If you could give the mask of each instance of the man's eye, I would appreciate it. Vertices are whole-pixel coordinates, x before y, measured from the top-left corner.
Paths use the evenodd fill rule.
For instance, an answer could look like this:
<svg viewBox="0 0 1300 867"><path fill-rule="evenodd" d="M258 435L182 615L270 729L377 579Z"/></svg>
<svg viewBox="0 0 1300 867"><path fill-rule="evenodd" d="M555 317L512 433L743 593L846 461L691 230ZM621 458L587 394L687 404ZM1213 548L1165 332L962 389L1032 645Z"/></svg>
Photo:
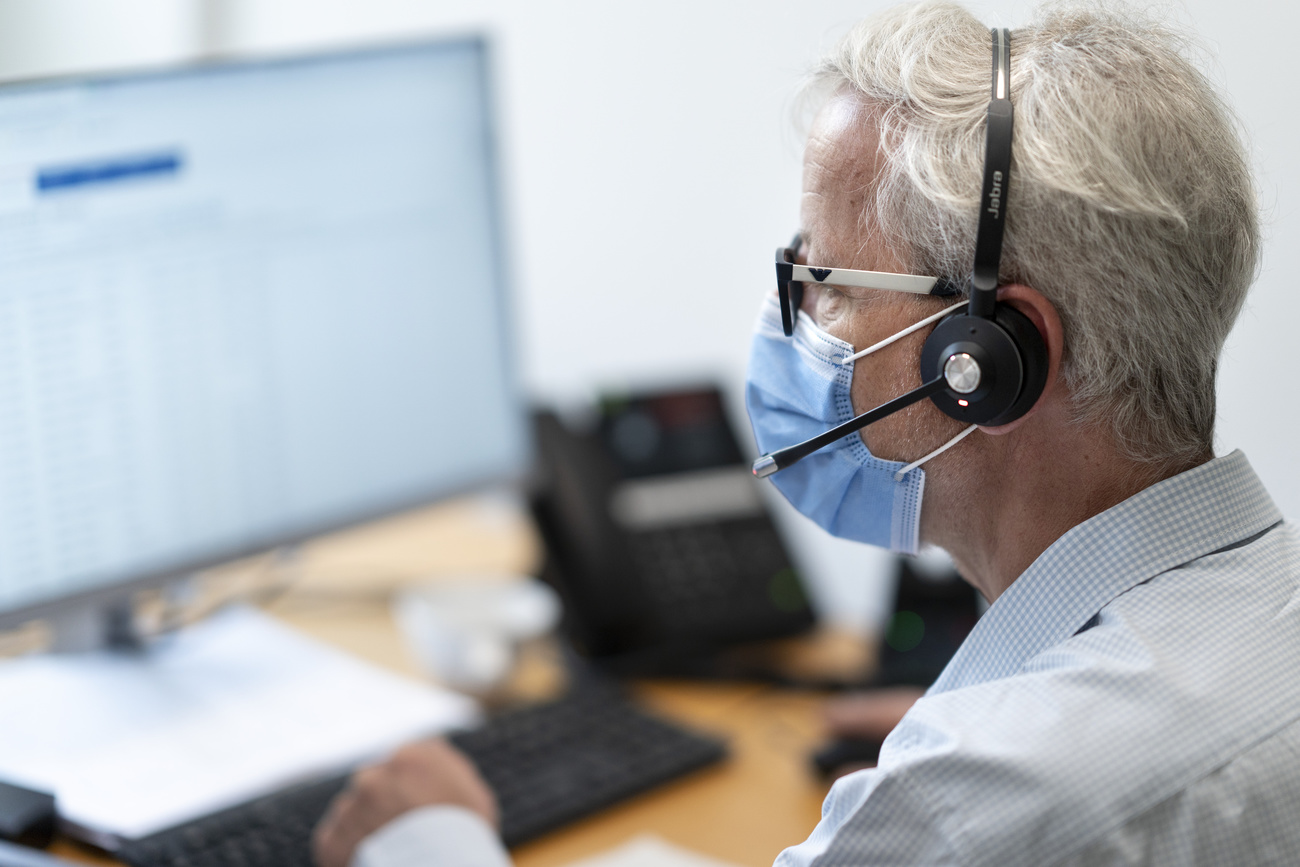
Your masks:
<svg viewBox="0 0 1300 867"><path fill-rule="evenodd" d="M820 288L822 303L824 310L831 313L843 310L848 305L851 300L840 288L828 285L821 285Z"/></svg>

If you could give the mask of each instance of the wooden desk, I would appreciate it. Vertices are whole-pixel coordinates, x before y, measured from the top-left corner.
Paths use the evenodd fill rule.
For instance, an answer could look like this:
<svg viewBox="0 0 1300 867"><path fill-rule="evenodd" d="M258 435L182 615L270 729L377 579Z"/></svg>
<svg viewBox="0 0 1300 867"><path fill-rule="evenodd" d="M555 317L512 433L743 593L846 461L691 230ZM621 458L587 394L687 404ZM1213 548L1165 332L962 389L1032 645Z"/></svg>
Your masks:
<svg viewBox="0 0 1300 867"><path fill-rule="evenodd" d="M639 696L662 713L729 738L731 760L623 803L515 850L518 867L554 867L617 845L640 833L652 832L685 847L742 865L770 865L781 849L805 838L818 820L826 787L808 771L807 753L821 735L817 712L820 696L757 685L648 682L635 687ZM416 512L315 541L301 551L299 581L268 605L268 610L303 631L391 669L420 676L390 618L387 600L395 590L411 584L471 574L529 571L537 558L538 544L527 522L507 508L469 499ZM214 594L267 583L265 561L237 564L203 579ZM56 844L56 853L90 863L119 863L89 854L66 841Z"/></svg>

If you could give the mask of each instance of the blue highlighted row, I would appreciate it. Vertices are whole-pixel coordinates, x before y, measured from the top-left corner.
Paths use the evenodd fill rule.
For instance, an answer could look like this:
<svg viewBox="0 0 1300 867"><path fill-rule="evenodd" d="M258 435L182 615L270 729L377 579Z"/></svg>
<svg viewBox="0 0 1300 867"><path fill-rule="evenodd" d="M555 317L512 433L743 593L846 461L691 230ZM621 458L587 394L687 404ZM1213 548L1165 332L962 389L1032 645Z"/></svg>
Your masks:
<svg viewBox="0 0 1300 867"><path fill-rule="evenodd" d="M65 166L39 169L36 176L36 188L38 192L48 192L92 185L177 174L183 166L181 154L169 152L108 159Z"/></svg>

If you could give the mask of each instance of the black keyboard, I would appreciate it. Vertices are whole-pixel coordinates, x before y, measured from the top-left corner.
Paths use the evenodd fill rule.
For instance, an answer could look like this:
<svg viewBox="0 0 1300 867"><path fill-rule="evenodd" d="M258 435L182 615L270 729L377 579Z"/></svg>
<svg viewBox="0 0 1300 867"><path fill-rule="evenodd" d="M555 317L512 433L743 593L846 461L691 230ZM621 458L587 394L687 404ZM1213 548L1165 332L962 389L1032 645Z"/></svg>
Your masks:
<svg viewBox="0 0 1300 867"><path fill-rule="evenodd" d="M613 689L596 688L577 692L557 701L506 712L491 719L483 728L453 734L449 740L469 755L497 796L501 817L501 835L506 845L512 846L725 757L723 743L641 712ZM116 855L135 867L313 867L309 844L311 832L332 798L345 786L347 775L292 788L125 845Z"/></svg>

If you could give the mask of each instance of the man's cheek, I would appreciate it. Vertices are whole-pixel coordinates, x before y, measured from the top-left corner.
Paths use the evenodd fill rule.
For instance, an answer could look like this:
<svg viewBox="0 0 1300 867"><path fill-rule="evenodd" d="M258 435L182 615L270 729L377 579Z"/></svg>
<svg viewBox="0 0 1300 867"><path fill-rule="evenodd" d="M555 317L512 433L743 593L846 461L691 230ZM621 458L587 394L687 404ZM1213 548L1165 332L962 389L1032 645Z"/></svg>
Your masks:
<svg viewBox="0 0 1300 867"><path fill-rule="evenodd" d="M819 325L823 330L834 337L858 348L858 337L855 320L848 305L839 301L829 303Z"/></svg>

